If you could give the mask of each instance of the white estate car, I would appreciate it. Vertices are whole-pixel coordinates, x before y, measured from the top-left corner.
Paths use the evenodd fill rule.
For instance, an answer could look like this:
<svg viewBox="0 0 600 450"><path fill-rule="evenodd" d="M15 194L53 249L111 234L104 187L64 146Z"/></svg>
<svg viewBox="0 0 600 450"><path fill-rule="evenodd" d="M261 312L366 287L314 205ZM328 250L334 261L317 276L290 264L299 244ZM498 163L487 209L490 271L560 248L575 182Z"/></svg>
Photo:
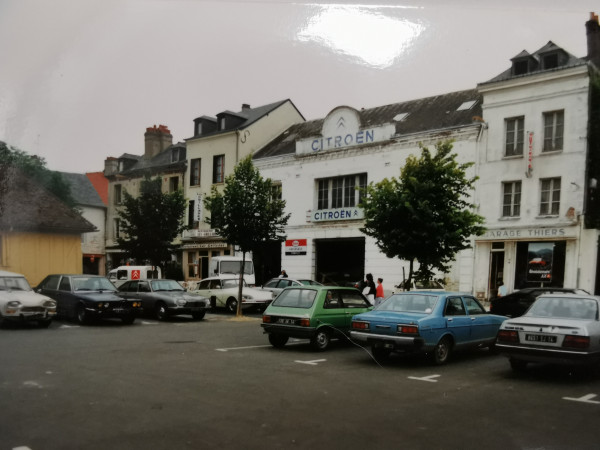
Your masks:
<svg viewBox="0 0 600 450"><path fill-rule="evenodd" d="M212 307L225 307L232 313L236 312L239 292L239 278L226 278L210 277L202 280L197 283L196 287L191 289L192 292L197 293L210 299ZM248 308L254 306L264 310L272 300L272 293L268 291L248 287L245 281L242 292L242 308Z"/></svg>
<svg viewBox="0 0 600 450"><path fill-rule="evenodd" d="M56 314L56 302L48 297L34 292L25 278L22 274L15 273L4 271L0 271L0 326L6 321L36 321L40 327L48 327L52 319Z"/></svg>

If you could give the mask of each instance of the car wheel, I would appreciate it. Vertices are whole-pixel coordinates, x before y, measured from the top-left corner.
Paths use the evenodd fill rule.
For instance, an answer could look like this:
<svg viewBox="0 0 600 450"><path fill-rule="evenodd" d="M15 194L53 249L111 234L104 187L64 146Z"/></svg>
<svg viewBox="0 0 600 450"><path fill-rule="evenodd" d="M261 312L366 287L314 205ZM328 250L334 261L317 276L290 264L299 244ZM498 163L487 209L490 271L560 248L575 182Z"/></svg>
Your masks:
<svg viewBox="0 0 600 450"><path fill-rule="evenodd" d="M77 306L76 315L76 319L79 324L83 325L88 323L89 321L89 315L86 310L84 306L84 305L81 304Z"/></svg>
<svg viewBox="0 0 600 450"><path fill-rule="evenodd" d="M51 320L39 320L38 322L38 326L41 328L48 328L51 323Z"/></svg>
<svg viewBox="0 0 600 450"><path fill-rule="evenodd" d="M289 337L284 335L271 333L268 336L269 341L272 346L278 348L283 348L287 342L289 338Z"/></svg>
<svg viewBox="0 0 600 450"><path fill-rule="evenodd" d="M134 314L130 314L130 315L125 316L121 319L124 324L129 325L133 324L135 320L135 316Z"/></svg>
<svg viewBox="0 0 600 450"><path fill-rule="evenodd" d="M234 298L229 298L226 303L226 307L229 312L235 314L237 311L237 307L238 303L236 299Z"/></svg>
<svg viewBox="0 0 600 450"><path fill-rule="evenodd" d="M450 338L444 336L438 343L435 347L433 353L433 361L436 365L440 365L445 364L448 360L450 356L452 349L452 342Z"/></svg>
<svg viewBox="0 0 600 450"><path fill-rule="evenodd" d="M376 361L377 360L385 360L389 357L391 353L391 349L383 347L372 347L371 350L372 354Z"/></svg>
<svg viewBox="0 0 600 450"><path fill-rule="evenodd" d="M160 302L156 305L155 310L155 315L158 320L162 321L166 320L168 316L167 307L165 303L161 302Z"/></svg>
<svg viewBox="0 0 600 450"><path fill-rule="evenodd" d="M205 311L200 311L202 312L196 312L192 313L192 316L194 320L202 320L205 316Z"/></svg>
<svg viewBox="0 0 600 450"><path fill-rule="evenodd" d="M315 336L311 338L311 344L314 349L318 351L322 351L326 350L330 343L330 336L329 332L325 329L321 328L316 332Z"/></svg>
<svg viewBox="0 0 600 450"><path fill-rule="evenodd" d="M510 365L512 370L516 372L520 372L525 371L528 363L527 361L511 358L509 358Z"/></svg>

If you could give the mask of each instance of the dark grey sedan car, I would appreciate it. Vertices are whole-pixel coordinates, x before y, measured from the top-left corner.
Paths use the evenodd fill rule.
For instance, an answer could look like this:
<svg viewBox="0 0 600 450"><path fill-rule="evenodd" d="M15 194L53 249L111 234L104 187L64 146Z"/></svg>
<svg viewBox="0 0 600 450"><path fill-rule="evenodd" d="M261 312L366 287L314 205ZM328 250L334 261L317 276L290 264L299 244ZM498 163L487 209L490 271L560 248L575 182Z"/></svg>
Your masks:
<svg viewBox="0 0 600 450"><path fill-rule="evenodd" d="M95 319L108 318L119 318L126 324L132 324L137 316L141 311L141 302L126 300L119 295L115 287L106 277L95 275L78 275L54 274L47 276L37 287L35 291L51 298L56 301L56 307L57 315L78 321L81 324L86 324Z"/></svg>
<svg viewBox="0 0 600 450"><path fill-rule="evenodd" d="M153 316L160 320L166 320L169 316L180 315L190 315L196 320L200 320L204 318L206 311L210 309L210 300L207 298L198 294L187 292L177 281L168 279L157 279L153 280L132 280L125 283L118 288L120 295L128 299L141 301L143 309L145 314Z"/></svg>

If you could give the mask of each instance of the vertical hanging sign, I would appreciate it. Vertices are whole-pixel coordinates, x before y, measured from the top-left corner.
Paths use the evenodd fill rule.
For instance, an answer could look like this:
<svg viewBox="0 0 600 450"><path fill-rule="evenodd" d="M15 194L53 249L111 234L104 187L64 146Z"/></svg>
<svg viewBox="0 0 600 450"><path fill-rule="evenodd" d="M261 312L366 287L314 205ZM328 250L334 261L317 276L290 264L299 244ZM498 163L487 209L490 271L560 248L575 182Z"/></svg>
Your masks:
<svg viewBox="0 0 600 450"><path fill-rule="evenodd" d="M526 173L528 177L531 176L532 170L533 170L532 166L533 144L533 132L528 132L528 150L527 167L527 171Z"/></svg>
<svg viewBox="0 0 600 450"><path fill-rule="evenodd" d="M203 211L202 199L202 195L201 193L197 193L196 197L195 206L194 217L195 221L197 221L199 226L202 221Z"/></svg>

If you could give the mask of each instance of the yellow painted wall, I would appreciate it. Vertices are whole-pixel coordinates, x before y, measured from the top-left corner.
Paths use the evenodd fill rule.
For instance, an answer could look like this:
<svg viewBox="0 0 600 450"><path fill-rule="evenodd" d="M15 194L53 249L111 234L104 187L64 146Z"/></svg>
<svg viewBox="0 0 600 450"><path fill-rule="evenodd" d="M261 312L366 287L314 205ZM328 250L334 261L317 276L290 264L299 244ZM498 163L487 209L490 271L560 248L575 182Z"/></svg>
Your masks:
<svg viewBox="0 0 600 450"><path fill-rule="evenodd" d="M79 274L83 272L82 262L81 235L46 234L37 233L0 232L1 245L0 250L0 269L24 274L31 286L35 286L41 282L46 275L53 273L68 273Z"/></svg>

